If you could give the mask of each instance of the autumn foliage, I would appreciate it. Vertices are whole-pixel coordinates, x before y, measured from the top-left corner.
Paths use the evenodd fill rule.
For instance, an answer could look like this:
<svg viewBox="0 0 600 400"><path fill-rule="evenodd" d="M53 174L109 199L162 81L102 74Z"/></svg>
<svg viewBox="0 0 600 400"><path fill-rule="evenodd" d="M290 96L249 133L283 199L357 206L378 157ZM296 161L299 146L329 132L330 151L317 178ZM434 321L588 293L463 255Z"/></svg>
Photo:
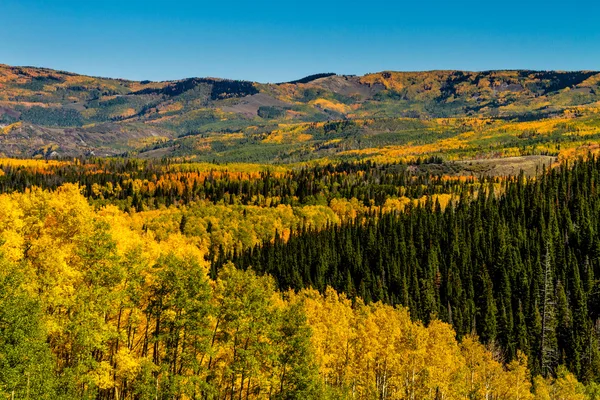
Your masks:
<svg viewBox="0 0 600 400"><path fill-rule="evenodd" d="M66 185L53 192L36 189L0 197L0 366L0 393L6 397L130 399L256 398L463 399L479 398L518 399L584 399L586 389L569 373L561 370L555 380L536 378L534 396L526 361L522 355L508 365L471 335L458 343L450 325L434 320L426 326L412 319L405 308L352 300L328 288L323 295L311 289L294 292L277 292L272 278L226 266L215 279L208 278L207 247L192 237L173 232L159 240L151 228L140 228L135 214L126 214L111 205L94 210L75 185Z"/></svg>

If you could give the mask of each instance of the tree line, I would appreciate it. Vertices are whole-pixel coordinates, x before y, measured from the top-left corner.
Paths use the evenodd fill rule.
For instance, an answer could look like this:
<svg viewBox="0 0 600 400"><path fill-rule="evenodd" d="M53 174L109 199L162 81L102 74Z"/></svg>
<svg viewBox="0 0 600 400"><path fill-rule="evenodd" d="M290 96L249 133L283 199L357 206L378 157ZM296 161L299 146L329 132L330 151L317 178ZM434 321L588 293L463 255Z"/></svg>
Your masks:
<svg viewBox="0 0 600 400"><path fill-rule="evenodd" d="M377 164L369 161L355 163L347 162L285 169L253 166L249 165L246 170L228 170L227 166L216 167L203 164L176 164L169 160L148 161L131 159L77 159L73 161L46 164L42 161L32 165L20 165L14 162L0 162L0 193L20 192L33 187L53 190L66 183L78 183L83 189L83 194L99 205L116 204L125 209L133 208L137 210L156 209L165 206L184 204L200 200L207 200L214 203L275 206L279 204L301 205L308 204L327 204L334 198L357 199L366 205L383 205L388 198L401 196L413 198L442 193L451 193L461 188L456 179L450 179L438 171L433 173L426 169L420 170L416 166L439 165L442 161L435 157L416 159L413 163ZM477 180L470 177L469 182L473 183Z"/></svg>

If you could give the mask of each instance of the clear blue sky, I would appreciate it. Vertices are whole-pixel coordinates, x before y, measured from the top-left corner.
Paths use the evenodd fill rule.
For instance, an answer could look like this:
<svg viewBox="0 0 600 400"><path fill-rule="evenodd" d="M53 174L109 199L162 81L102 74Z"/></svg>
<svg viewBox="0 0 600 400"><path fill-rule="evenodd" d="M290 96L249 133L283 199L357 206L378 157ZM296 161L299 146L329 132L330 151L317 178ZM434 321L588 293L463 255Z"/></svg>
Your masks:
<svg viewBox="0 0 600 400"><path fill-rule="evenodd" d="M598 1L482 1L328 1L324 0L234 1L76 0L0 0L0 64L42 66L92 75L136 79L166 80L195 76L208 76L271 82L287 81L320 72L356 74L386 70L462 69L467 70L510 69L600 69L600 5Z"/></svg>

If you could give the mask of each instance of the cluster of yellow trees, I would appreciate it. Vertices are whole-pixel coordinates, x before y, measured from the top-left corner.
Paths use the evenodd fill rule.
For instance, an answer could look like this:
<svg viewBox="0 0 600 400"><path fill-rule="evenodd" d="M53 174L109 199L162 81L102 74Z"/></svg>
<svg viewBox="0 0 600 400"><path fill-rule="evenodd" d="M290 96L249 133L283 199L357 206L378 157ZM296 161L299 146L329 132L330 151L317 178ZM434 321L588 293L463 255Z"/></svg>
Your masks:
<svg viewBox="0 0 600 400"><path fill-rule="evenodd" d="M293 231L305 226L317 229L322 229L329 224L336 224L340 222L340 218L330 207L318 205L312 206L293 207L289 205L280 205L273 207L213 204L207 201L200 201L184 206L145 211L132 214L132 219L137 227L151 230L159 240L179 232L183 232L202 247L217 253L220 247L225 251L239 251L273 239L277 233L281 237L287 238Z"/></svg>
<svg viewBox="0 0 600 400"><path fill-rule="evenodd" d="M140 227L137 218L112 206L94 210L74 185L65 185L55 192L38 190L0 196L0 397L54 399L259 399L263 398L434 399L595 399L592 386L586 388L565 370L559 370L556 378L531 380L524 356L504 366L500 355L481 345L474 336L458 342L450 326L436 320L427 326L412 320L406 309L379 304L362 304L330 290L323 294L309 289L295 293L277 291L271 278L226 266L215 280L209 279L204 242L176 231L159 238L149 227Z"/></svg>
<svg viewBox="0 0 600 400"><path fill-rule="evenodd" d="M386 305L379 303L366 305L359 300L354 303L343 295L329 289L322 295L313 290L305 290L290 296L291 301L302 304L313 332L312 345L320 376L324 383L335 393L334 398L385 399L545 399L580 399L597 398L599 387L592 385L587 388L565 369L560 368L556 378L535 377L532 383L526 357L522 354L506 366L503 362L500 352L482 345L475 336L468 336L459 343L450 325L434 320L427 327L417 321L413 321L405 308Z"/></svg>

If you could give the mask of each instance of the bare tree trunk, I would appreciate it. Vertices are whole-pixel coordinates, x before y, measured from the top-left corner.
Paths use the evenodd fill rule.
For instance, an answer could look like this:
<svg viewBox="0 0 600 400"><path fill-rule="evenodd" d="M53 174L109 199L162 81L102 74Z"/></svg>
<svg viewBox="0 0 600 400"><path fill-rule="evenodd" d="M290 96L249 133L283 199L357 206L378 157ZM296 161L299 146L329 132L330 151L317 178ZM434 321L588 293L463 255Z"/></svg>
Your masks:
<svg viewBox="0 0 600 400"><path fill-rule="evenodd" d="M551 265L549 243L546 243L546 252L544 266L544 279L542 299L542 320L540 365L542 374L545 377L549 376L552 372L552 363L554 350L550 347L549 336L554 332L554 328L551 323L554 311L553 290L553 283Z"/></svg>

